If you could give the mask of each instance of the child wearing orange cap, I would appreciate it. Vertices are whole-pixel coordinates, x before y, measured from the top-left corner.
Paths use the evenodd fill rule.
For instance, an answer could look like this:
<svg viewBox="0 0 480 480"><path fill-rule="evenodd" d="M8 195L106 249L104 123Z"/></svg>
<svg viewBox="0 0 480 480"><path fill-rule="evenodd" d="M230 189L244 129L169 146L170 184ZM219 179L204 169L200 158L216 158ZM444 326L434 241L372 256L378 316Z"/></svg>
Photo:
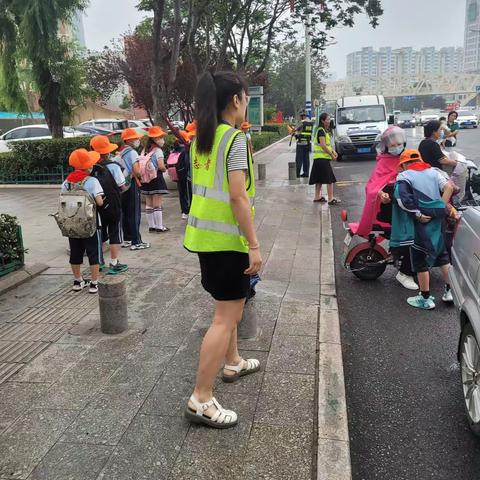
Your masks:
<svg viewBox="0 0 480 480"><path fill-rule="evenodd" d="M251 153L253 156L253 146L251 132L250 134L251 124L247 121L246 121L242 123L241 128L242 132L244 132L247 138L247 142Z"/></svg>
<svg viewBox="0 0 480 480"><path fill-rule="evenodd" d="M73 291L77 292L82 290L88 286L90 293L95 294L98 292L98 282L101 254L101 244L100 231L98 227L96 232L92 237L84 239L74 238L69 238L70 252L70 264L74 278ZM103 198L104 192L98 180L90 176L93 167L101 156L96 152L89 152L85 149L79 149L72 152L69 158L69 163L75 170L68 175L61 188L61 192L67 192L74 189L76 185L82 184L82 188L90 194L100 208L103 204ZM89 282L83 279L81 272L81 266L83 262L83 258L85 251L88 257L91 271L91 281ZM101 225L97 216L97 226Z"/></svg>
<svg viewBox="0 0 480 480"><path fill-rule="evenodd" d="M92 138L89 144L93 150L100 154L100 159L93 168L92 174L100 183L105 193L104 206L99 210L102 222L102 242L109 241L110 247L110 261L108 273L113 275L124 272L128 270L128 266L119 262L118 258L123 240L121 220L122 209L121 202L121 194L126 188L125 184L126 182L121 167L116 163L112 161L112 152L118 149L118 145L111 143L108 137L100 135Z"/></svg>
<svg viewBox="0 0 480 480"><path fill-rule="evenodd" d="M145 148L142 152L142 156L146 156L150 155L150 162L157 171L157 177L152 180L148 183L142 183L141 188L141 193L146 197L146 214L150 233L162 233L170 231L163 223L163 217L162 196L169 193L167 187L163 174L167 170L164 161L163 147L165 143L166 132L159 126L153 126L148 129L148 142Z"/></svg>
<svg viewBox="0 0 480 480"><path fill-rule="evenodd" d="M123 247L133 250L142 250L150 247L150 244L143 242L140 234L141 214L141 202L139 186L140 170L138 162L138 154L137 150L140 146L140 140L145 135L138 133L134 128L128 128L123 131L121 135L124 145L119 149L119 153L126 178L131 179L130 183L130 187L122 196L122 222L124 238Z"/></svg>

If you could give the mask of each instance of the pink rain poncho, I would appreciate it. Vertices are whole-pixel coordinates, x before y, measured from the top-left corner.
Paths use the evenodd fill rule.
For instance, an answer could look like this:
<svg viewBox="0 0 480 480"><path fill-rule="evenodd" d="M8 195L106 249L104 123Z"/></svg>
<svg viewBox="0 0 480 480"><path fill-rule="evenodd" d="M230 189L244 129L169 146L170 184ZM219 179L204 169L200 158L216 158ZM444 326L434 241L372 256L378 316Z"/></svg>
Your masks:
<svg viewBox="0 0 480 480"><path fill-rule="evenodd" d="M380 200L378 193L387 185L395 183L398 173L399 157L386 153L382 153L377 156L377 161L374 169L366 186L366 199L361 219L355 232L354 233L360 236L368 236L374 223L381 223L376 221L380 208Z"/></svg>

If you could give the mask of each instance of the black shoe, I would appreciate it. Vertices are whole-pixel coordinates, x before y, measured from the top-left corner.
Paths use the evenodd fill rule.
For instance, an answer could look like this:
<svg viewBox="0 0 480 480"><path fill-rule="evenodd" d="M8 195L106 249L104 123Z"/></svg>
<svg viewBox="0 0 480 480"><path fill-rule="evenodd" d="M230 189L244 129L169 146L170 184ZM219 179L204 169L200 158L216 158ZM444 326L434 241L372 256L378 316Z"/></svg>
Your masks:
<svg viewBox="0 0 480 480"><path fill-rule="evenodd" d="M82 290L86 287L88 286L88 282L84 280L79 281L75 280L74 281L72 289L73 291L78 292Z"/></svg>
<svg viewBox="0 0 480 480"><path fill-rule="evenodd" d="M98 292L98 282L94 282L90 281L89 288L89 293L92 294L97 294Z"/></svg>
<svg viewBox="0 0 480 480"><path fill-rule="evenodd" d="M156 232L156 228L149 228L149 233L155 233Z"/></svg>
<svg viewBox="0 0 480 480"><path fill-rule="evenodd" d="M310 176L307 174L303 174L299 177L303 178L307 178Z"/></svg>

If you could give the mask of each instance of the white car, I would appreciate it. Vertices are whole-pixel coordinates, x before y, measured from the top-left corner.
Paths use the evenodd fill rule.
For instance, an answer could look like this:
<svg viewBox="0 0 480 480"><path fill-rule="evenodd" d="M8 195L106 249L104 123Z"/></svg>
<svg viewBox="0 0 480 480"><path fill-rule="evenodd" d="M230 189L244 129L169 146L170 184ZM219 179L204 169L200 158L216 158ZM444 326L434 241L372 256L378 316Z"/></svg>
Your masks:
<svg viewBox="0 0 480 480"><path fill-rule="evenodd" d="M106 129L112 131L116 133L121 133L125 129L129 127L129 121L125 119L113 119L94 119L80 123L82 124L79 125L83 126L98 127ZM135 126L131 128L137 128Z"/></svg>
<svg viewBox="0 0 480 480"><path fill-rule="evenodd" d="M436 110L426 110L421 112L420 112L417 117L418 122L416 122L420 125L424 125L430 121L434 120L438 121L440 117L440 112Z"/></svg>
<svg viewBox="0 0 480 480"><path fill-rule="evenodd" d="M13 129L0 136L0 153L8 152L10 151L9 144L16 141L52 139L52 135L47 124L35 124L33 125L27 125ZM64 138L83 136L87 135L86 133L78 132L73 132L65 127L64 132Z"/></svg>
<svg viewBox="0 0 480 480"><path fill-rule="evenodd" d="M467 110L457 111L458 115L457 122L459 124L460 128L477 128L478 126L478 119L474 112L472 111Z"/></svg>

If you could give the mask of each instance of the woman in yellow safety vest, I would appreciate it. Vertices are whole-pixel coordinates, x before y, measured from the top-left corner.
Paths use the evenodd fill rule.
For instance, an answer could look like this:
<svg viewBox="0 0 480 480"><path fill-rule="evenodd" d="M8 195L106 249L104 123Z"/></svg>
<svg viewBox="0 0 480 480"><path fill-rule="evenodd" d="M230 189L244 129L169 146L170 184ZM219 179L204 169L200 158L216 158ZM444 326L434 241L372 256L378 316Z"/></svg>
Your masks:
<svg viewBox="0 0 480 480"><path fill-rule="evenodd" d="M322 185L327 185L328 204L333 205L340 203L340 200L334 197L333 192L333 184L337 182L331 164L331 160L336 160L338 156L332 144L331 140L330 123L331 119L329 113L322 113L319 118L320 124L313 142L313 159L314 161L309 180L309 185L315 185L315 193L314 202L325 202L327 201L322 194Z"/></svg>
<svg viewBox="0 0 480 480"><path fill-rule="evenodd" d="M211 325L205 336L202 344L195 388L186 408L185 415L190 421L217 428L228 428L237 425L237 414L222 407L213 396L213 388L218 370L225 361L222 378L224 382L233 382L260 369L260 362L255 359L244 360L239 354L237 346L237 324L241 320L246 299L250 286L250 275L256 274L261 268L262 260L253 220L255 187L252 159L244 132L233 128L244 121L248 100L248 86L238 74L231 72L220 72L213 74L207 72L201 77L197 86L195 102L196 108L197 136L191 147L192 183L192 201L184 241L184 248L199 255L202 285L215 299L215 314Z"/></svg>

